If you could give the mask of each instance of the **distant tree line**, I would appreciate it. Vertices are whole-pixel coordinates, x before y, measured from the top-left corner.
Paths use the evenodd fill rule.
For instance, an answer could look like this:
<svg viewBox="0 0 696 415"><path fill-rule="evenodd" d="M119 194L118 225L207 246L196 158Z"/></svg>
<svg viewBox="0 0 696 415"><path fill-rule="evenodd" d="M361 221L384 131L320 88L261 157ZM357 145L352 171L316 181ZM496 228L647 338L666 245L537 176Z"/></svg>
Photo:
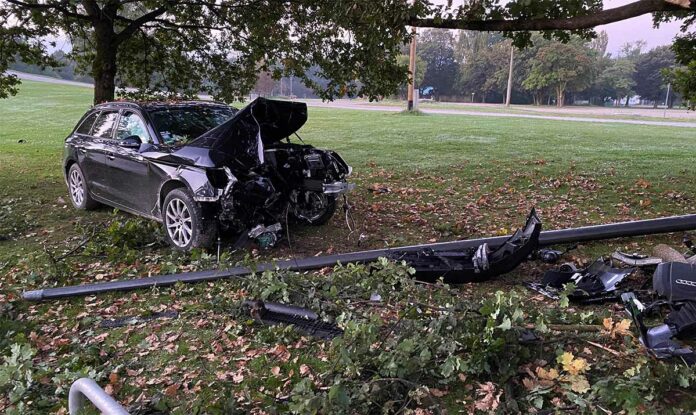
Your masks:
<svg viewBox="0 0 696 415"><path fill-rule="evenodd" d="M695 57L691 56L696 39L692 36L677 42L672 48L664 46L648 50L644 41L626 43L615 56L606 52L608 41L606 32L600 32L596 38L590 41L573 36L567 43L544 38L541 34L532 34L532 46L513 50L514 62L512 102L517 104L560 105L583 103L594 105L628 105L631 97L639 96L642 103L655 106L664 103L668 82L674 84L668 105L672 106L681 99L694 101L694 96L681 97L678 90L696 90L693 79ZM441 29L427 29L418 34L416 87L431 87L437 100L488 103L502 103L505 98L512 42L501 34L492 32L457 31ZM263 96L290 96L302 98L316 98L318 94L299 79L283 76L283 68L276 67L260 72L252 93ZM76 61L59 49L50 56L60 65L44 67L26 63L19 57L9 67L14 70L76 81L93 82L92 78L79 72ZM319 67L311 67L304 76L324 88L327 81L318 75ZM408 66L408 49L405 45L397 64ZM402 97L406 96L406 84L402 85L396 93ZM676 59L674 49L680 54Z"/></svg>
<svg viewBox="0 0 696 415"><path fill-rule="evenodd" d="M656 106L664 102L668 83L674 82L679 73L674 53L668 45L647 50L643 41L628 43L614 56L606 52L608 41L605 31L591 41L572 36L566 43L544 38L541 34L532 34L532 47L513 50L514 60L512 102L522 104L553 105L561 106L578 102L596 105L627 105L632 97L639 96L642 103ZM498 33L429 29L419 33L417 50L418 60L416 83L417 87L432 87L435 91L435 99L479 102L484 103L501 103L505 99L512 42ZM670 98L670 107L680 97L674 92Z"/></svg>

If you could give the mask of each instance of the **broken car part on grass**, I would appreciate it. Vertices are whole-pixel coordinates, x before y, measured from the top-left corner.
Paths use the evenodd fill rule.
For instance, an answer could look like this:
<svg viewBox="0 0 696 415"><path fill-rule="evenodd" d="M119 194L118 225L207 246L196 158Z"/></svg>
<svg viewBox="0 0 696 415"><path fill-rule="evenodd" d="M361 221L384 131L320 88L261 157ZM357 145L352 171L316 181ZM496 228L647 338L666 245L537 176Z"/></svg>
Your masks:
<svg viewBox="0 0 696 415"><path fill-rule="evenodd" d="M638 291L628 290L626 286L621 287L621 282L638 269L634 268L613 268L610 261L600 258L583 270L577 270L574 264L565 264L558 269L545 272L542 283L525 283L529 288L553 299L559 299L561 293L565 292L569 300L582 304L596 303L621 300L638 330L640 342L657 358L662 359L677 357L682 359L688 365L696 364L696 353L688 346L679 341L696 339L696 265L682 262L662 262L657 265L652 277L652 291L640 291L653 302L646 306L637 297ZM648 328L643 319L656 314L663 307L671 309L663 324ZM637 254L628 255L620 253L621 263L634 263L634 258L642 260L644 256ZM570 289L565 284L573 284Z"/></svg>
<svg viewBox="0 0 696 415"><path fill-rule="evenodd" d="M584 304L618 300L620 293L618 289L621 282L635 271L635 268L614 268L603 258L599 258L588 267L582 270L577 270L573 264L564 264L561 268L547 271L544 275L541 283L526 283L527 287L541 293L546 296L554 299L558 299L566 284L573 283L576 288L567 296L570 300Z"/></svg>
<svg viewBox="0 0 696 415"><path fill-rule="evenodd" d="M255 321L267 325L291 325L297 330L304 334L328 340L343 334L343 330L336 325L321 320L317 314L310 310L295 306L277 303L247 300L243 305L249 309L250 314Z"/></svg>
<svg viewBox="0 0 696 415"><path fill-rule="evenodd" d="M114 291L123 291L156 287L170 286L178 283L194 283L247 276L255 272L263 272L269 270L305 271L331 267L339 263L369 263L381 257L388 257L395 252L416 252L428 249L439 251L463 250L477 248L483 244L491 246L503 244L510 237L494 237L419 245L387 249L381 249L263 263L256 265L253 269L249 267L236 267L224 270L211 270L156 276L130 280L124 280L82 285L41 289L23 292L23 298L32 301L90 295ZM583 227L559 230L543 231L539 236L539 246L545 246L624 237L636 236L692 230L696 229L696 215L688 215Z"/></svg>
<svg viewBox="0 0 696 415"><path fill-rule="evenodd" d="M660 296L671 302L676 302L688 300L696 300L696 265L674 262L669 262L658 265L653 276L653 290Z"/></svg>
<svg viewBox="0 0 696 415"><path fill-rule="evenodd" d="M647 255L636 253L626 253L619 251L615 251L611 256L612 259L629 266L636 267L649 267L656 266L664 261L660 258L656 257L652 257Z"/></svg>
<svg viewBox="0 0 696 415"><path fill-rule="evenodd" d="M523 229L519 229L499 245L484 242L478 246L457 250L435 250L431 248L425 248L419 251L395 251L388 258L397 261L404 261L415 270L415 277L420 280L431 282L443 277L444 283L455 284L484 281L493 277L510 272L529 257L538 245L542 224L533 208L527 219Z"/></svg>
<svg viewBox="0 0 696 415"><path fill-rule="evenodd" d="M280 223L287 225L288 219L311 225L325 224L334 214L338 197L355 186L345 181L352 169L336 152L290 141L307 120L306 103L270 100L258 98L239 111L223 104L211 102L113 102L97 105L88 111L65 141L63 170L73 206L88 210L101 203L163 223L165 237L175 249L184 250L212 245L221 230L237 234L252 233L261 247L271 246L282 236Z"/></svg>
<svg viewBox="0 0 696 415"><path fill-rule="evenodd" d="M675 357L680 358L688 365L696 365L696 355L690 347L683 344L675 339L693 339L696 335L696 302L690 301L675 304L664 301L659 301L648 306L645 305L630 291L621 295L625 306L639 332L639 340L654 356L660 359L666 359ZM654 312L663 305L669 305L672 310L667 317L664 324L648 328L644 322L644 317Z"/></svg>

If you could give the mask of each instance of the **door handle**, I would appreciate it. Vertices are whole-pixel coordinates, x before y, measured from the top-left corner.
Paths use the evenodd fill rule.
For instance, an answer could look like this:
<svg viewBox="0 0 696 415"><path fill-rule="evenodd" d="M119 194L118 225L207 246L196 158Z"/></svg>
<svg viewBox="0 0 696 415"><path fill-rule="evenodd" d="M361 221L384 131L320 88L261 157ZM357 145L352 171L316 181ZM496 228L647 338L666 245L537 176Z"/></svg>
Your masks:
<svg viewBox="0 0 696 415"><path fill-rule="evenodd" d="M86 154L87 152L86 148L82 147L78 147L78 151L83 154Z"/></svg>
<svg viewBox="0 0 696 415"><path fill-rule="evenodd" d="M107 154L107 157L109 161L110 159L112 162L115 158L115 156L111 154Z"/></svg>

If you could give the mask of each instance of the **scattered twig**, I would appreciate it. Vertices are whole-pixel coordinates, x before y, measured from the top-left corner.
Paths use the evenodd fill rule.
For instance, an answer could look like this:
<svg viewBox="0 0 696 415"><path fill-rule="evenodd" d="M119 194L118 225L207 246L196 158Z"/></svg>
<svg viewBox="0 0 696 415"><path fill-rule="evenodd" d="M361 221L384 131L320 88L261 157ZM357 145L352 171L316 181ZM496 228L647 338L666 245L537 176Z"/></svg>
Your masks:
<svg viewBox="0 0 696 415"><path fill-rule="evenodd" d="M583 340L587 343L593 346L608 352L618 357L622 357L622 354L617 351L614 350L595 342L587 340Z"/></svg>
<svg viewBox="0 0 696 415"><path fill-rule="evenodd" d="M410 396L401 407L395 414L395 415L399 415L400 414L407 409L409 405L412 401L412 399Z"/></svg>
<svg viewBox="0 0 696 415"><path fill-rule="evenodd" d="M55 257L56 261L61 261L70 256L85 246L94 236L96 232L93 228L91 235L82 241L76 246L72 249L60 256L56 258Z"/></svg>
<svg viewBox="0 0 696 415"><path fill-rule="evenodd" d="M597 404L594 405L601 410L606 414L612 414L612 412L608 410Z"/></svg>
<svg viewBox="0 0 696 415"><path fill-rule="evenodd" d="M58 263L71 256L81 249L95 236L97 227L93 227L90 235L84 239L76 246L65 253L57 257L47 248L45 244L42 244L42 247L54 267L58 265Z"/></svg>
<svg viewBox="0 0 696 415"><path fill-rule="evenodd" d="M42 243L42 248L44 252L48 257L51 263L54 268L57 267L58 262L52 252L47 248L45 244Z"/></svg>
<svg viewBox="0 0 696 415"><path fill-rule="evenodd" d="M604 326L598 325L572 325L554 324L550 324L546 326L551 330L556 331L567 331L590 332L599 332L605 330Z"/></svg>
<svg viewBox="0 0 696 415"><path fill-rule="evenodd" d="M392 324L388 332L384 335L380 341L379 346L376 348L381 349L386 340L390 337L403 319L403 318L415 308L415 306L411 306L402 313L397 320L397 321Z"/></svg>

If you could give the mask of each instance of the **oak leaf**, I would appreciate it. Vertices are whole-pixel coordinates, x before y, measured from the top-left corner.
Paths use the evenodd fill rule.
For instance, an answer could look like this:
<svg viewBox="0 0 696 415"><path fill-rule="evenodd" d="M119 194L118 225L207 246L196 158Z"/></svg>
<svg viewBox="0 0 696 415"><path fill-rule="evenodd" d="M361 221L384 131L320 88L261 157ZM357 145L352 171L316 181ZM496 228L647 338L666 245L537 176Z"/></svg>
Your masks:
<svg viewBox="0 0 696 415"><path fill-rule="evenodd" d="M569 378L571 390L577 393L584 393L590 390L590 385L588 381L585 376L580 375L576 376L572 376Z"/></svg>
<svg viewBox="0 0 696 415"><path fill-rule="evenodd" d="M554 380L558 378L559 374L557 370L553 368L547 370L541 367L537 367L536 372L537 376L541 379L546 380Z"/></svg>
<svg viewBox="0 0 696 415"><path fill-rule="evenodd" d="M479 398L475 403L475 408L482 411L495 411L499 404L502 391L501 391L496 394L496 386L491 382L487 382L484 384L479 384L479 388L477 389L476 393Z"/></svg>
<svg viewBox="0 0 696 415"><path fill-rule="evenodd" d="M172 384L165 389L164 394L171 397L176 396L177 392L179 388L179 384Z"/></svg>

